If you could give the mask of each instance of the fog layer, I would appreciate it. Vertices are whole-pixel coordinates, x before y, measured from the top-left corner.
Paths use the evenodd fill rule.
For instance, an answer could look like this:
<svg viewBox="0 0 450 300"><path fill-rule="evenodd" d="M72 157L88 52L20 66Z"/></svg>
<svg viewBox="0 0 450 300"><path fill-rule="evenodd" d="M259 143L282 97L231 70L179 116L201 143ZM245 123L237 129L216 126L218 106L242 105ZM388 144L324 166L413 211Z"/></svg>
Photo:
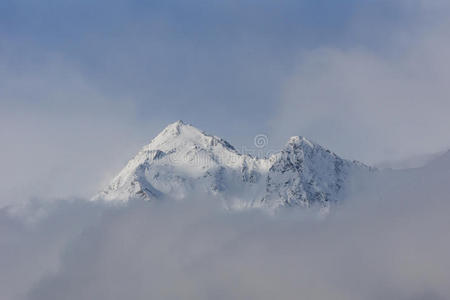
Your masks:
<svg viewBox="0 0 450 300"><path fill-rule="evenodd" d="M209 199L187 199L183 202L133 202L126 206L117 207L77 200L51 202L37 201L25 207L4 209L0 216L1 227L0 252L0 289L5 299L260 299L448 299L450 295L448 280L450 275L449 200L450 188L448 184L450 160L448 154L420 169L383 173L369 188L338 207L325 219L302 209L284 211L271 215L256 211L238 212L225 212Z"/></svg>

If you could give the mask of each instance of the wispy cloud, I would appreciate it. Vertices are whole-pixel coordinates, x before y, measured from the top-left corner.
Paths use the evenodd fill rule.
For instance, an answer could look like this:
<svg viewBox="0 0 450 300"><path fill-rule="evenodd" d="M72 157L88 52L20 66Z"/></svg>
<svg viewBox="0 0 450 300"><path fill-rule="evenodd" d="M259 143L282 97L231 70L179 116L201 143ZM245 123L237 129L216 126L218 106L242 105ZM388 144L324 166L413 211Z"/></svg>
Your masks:
<svg viewBox="0 0 450 300"><path fill-rule="evenodd" d="M450 77L449 58L450 40L446 32L449 25L447 18L442 18L442 14L448 14L448 7L438 6L444 13L433 6L424 5L418 13L417 24L412 25L410 29L386 28L377 29L389 36L390 42L376 48L365 45L346 47L324 47L306 52L297 59L296 71L290 80L286 81L277 116L273 118L274 136L288 136L300 131L305 135L310 136L350 158L355 158L372 163L389 159L400 159L418 154L438 152L450 147L449 141L450 124L447 117L447 112L450 108L448 81Z"/></svg>

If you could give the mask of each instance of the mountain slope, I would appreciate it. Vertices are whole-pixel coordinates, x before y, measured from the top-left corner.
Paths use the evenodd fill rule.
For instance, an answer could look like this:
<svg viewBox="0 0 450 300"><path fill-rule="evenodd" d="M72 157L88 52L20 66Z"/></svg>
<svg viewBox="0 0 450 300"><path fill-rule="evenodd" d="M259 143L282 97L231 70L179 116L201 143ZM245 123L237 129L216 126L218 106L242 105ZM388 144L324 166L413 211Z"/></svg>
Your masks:
<svg viewBox="0 0 450 300"><path fill-rule="evenodd" d="M302 137L292 137L280 152L267 158L255 158L249 155L239 153L236 149L223 139L209 135L188 124L179 121L168 126L135 156L113 180L109 186L94 198L109 201L127 201L134 198L150 200L168 197L182 200L190 196L205 195L222 199L227 207L237 209L253 207L274 208L285 206L301 206L306 207L316 204L325 207L342 199L350 186L352 176L371 173L372 169L358 162L345 160L328 150Z"/></svg>

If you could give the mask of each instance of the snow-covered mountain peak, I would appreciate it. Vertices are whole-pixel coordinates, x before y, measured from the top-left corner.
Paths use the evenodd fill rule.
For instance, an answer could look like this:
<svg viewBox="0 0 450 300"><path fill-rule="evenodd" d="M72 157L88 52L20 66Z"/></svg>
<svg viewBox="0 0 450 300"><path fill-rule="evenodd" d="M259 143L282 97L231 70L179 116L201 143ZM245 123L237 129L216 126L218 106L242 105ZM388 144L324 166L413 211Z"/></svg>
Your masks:
<svg viewBox="0 0 450 300"><path fill-rule="evenodd" d="M182 120L179 120L175 122L170 124L161 132L159 136L162 136L171 135L175 136L180 134L182 129L185 127L189 128L194 126L184 123Z"/></svg>
<svg viewBox="0 0 450 300"><path fill-rule="evenodd" d="M323 148L310 140L302 136L292 136L294 137L290 137L284 148L284 149L289 148L305 148L312 149L316 147L318 147Z"/></svg>
<svg viewBox="0 0 450 300"><path fill-rule="evenodd" d="M207 134L191 125L178 121L169 125L134 157L114 179L109 186L94 198L114 201L118 200L125 201L137 198L148 200L165 198L185 199L193 195L205 195L209 197L222 199L228 208L246 208L250 207L273 208L284 206L309 206L315 204L325 207L342 199L351 176L358 172L368 173L371 169L363 164L342 159L331 151L300 136L291 137L281 151L268 158L257 158L237 152L234 147L221 138Z"/></svg>
<svg viewBox="0 0 450 300"><path fill-rule="evenodd" d="M155 147L163 146L169 144L187 142L195 143L200 141L207 136L203 132L196 128L191 125L187 124L180 120L176 122L170 124L165 128L153 139L149 145Z"/></svg>
<svg viewBox="0 0 450 300"><path fill-rule="evenodd" d="M198 149L210 150L214 148L221 148L235 152L237 151L226 141L218 137L207 134L204 132L191 125L180 120L171 124L170 124L159 134L154 138L148 146L148 150L160 150L169 151L188 147Z"/></svg>

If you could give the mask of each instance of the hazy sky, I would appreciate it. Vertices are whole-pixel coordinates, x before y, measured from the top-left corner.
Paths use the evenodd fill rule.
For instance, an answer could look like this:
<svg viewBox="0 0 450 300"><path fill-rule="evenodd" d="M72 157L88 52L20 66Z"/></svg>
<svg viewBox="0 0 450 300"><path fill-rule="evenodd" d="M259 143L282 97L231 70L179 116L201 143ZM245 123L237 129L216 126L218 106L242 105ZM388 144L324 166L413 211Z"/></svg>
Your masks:
<svg viewBox="0 0 450 300"><path fill-rule="evenodd" d="M225 138L237 147L252 146L254 135L268 134L270 151L279 149L291 135L304 135L346 157L370 163L406 158L412 155L435 152L450 148L449 93L450 66L449 7L447 1L400 0L396 1L336 1L314 0L290 1L90 1L5 1L0 2L0 139L2 147L0 162L4 171L1 180L1 197L26 196L89 196L120 169L136 151L169 123L181 119L211 133Z"/></svg>
<svg viewBox="0 0 450 300"><path fill-rule="evenodd" d="M256 134L269 136L268 153L281 148L291 135L303 135L346 157L369 163L397 160L450 149L450 2L446 0L227 0L158 1L76 0L0 0L0 298L13 300L86 299L282 299L375 299L430 300L450 299L449 219L450 209L450 157L448 153L424 168L378 174L363 193L353 195L323 220L312 211L296 209L270 216L257 211L233 212L218 210L214 201L200 197L175 204L171 201L144 203L136 201L119 208L100 202L83 201L101 188L146 143L168 124L180 119L228 140L238 149L252 146Z"/></svg>

